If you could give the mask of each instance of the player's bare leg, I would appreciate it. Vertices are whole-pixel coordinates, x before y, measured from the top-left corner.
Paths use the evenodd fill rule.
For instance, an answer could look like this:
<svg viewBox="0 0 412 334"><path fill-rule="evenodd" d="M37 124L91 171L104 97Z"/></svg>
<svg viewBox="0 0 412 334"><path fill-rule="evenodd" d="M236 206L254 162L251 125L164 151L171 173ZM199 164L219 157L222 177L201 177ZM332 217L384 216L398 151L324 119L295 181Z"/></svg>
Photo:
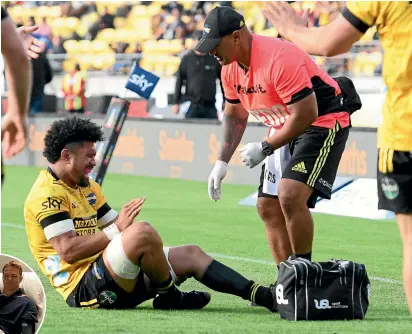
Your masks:
<svg viewBox="0 0 412 334"><path fill-rule="evenodd" d="M184 245L186 246L173 247L169 249L168 258L169 262L180 282L189 277L193 277L200 282L211 289L223 293L232 294L251 301L272 311L276 311L276 301L274 288L268 288L247 279L237 272L221 263L215 260L204 252L199 246L193 245Z"/></svg>
<svg viewBox="0 0 412 334"><path fill-rule="evenodd" d="M154 282L163 282L167 280L169 276L169 271L167 261L162 250L162 242L157 232L148 224L144 222L140 222L130 225L122 234L121 240L124 252L127 258L136 265L140 267ZM104 252L103 256L105 263L117 284L128 292L132 292L136 283L136 279L126 279L119 276L112 270L107 260L107 248ZM153 260L157 261L154 263L149 263Z"/></svg>
<svg viewBox="0 0 412 334"><path fill-rule="evenodd" d="M282 178L279 185L279 198L282 210L286 220L286 224L293 252L298 256L311 260L312 245L314 232L313 225L313 219L307 204L309 198L313 191L313 189L304 183L290 179Z"/></svg>
<svg viewBox="0 0 412 334"><path fill-rule="evenodd" d="M179 291L175 286L169 271L169 266L163 251L163 243L157 231L149 224L145 222L135 222L123 231L120 239L113 239L111 243L104 251L103 256L105 264L113 278L120 287L128 292L132 292L137 280L139 268L145 273L156 286L156 290L159 294L157 304L166 304L164 309L193 308L201 308L207 305L210 300L210 295L206 293L200 293L194 292L190 294L186 294Z"/></svg>
<svg viewBox="0 0 412 334"><path fill-rule="evenodd" d="M259 214L265 225L266 233L270 249L276 265L285 260L292 255L292 248L290 242L285 219L278 199L266 197L259 197L257 201L257 209Z"/></svg>
<svg viewBox="0 0 412 334"><path fill-rule="evenodd" d="M412 316L412 214L397 214L396 219L399 227L402 240L403 244L403 275L404 287L409 307L410 313Z"/></svg>

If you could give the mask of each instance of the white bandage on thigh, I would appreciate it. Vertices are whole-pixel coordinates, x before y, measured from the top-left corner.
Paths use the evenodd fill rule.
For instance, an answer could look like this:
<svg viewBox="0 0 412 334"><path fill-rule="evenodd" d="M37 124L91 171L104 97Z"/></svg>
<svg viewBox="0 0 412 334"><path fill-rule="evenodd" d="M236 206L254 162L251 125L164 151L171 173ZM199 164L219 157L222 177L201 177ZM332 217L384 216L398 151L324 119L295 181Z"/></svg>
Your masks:
<svg viewBox="0 0 412 334"><path fill-rule="evenodd" d="M278 194L278 189L279 183L282 177L282 168L287 165L291 158L289 147L289 145L286 145L276 150L271 156L268 156L265 160L265 168L262 189L263 193L275 196L279 195Z"/></svg>
<svg viewBox="0 0 412 334"><path fill-rule="evenodd" d="M138 266L128 259L124 252L121 237L121 233L114 236L112 240L107 247L106 258L110 266L116 275L122 278L127 279L135 279L139 272L140 268Z"/></svg>

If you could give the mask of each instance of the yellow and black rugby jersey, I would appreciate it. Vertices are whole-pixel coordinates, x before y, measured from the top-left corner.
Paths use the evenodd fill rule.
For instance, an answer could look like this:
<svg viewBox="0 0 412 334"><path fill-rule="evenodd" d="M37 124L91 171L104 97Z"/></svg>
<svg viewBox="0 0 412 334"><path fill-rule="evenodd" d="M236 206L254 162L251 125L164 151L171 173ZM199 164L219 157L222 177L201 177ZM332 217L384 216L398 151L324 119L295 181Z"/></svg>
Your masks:
<svg viewBox="0 0 412 334"><path fill-rule="evenodd" d="M117 217L117 213L107 204L97 183L90 179L90 186L84 187L71 188L58 178L50 168L41 171L26 200L24 208L24 214L29 245L31 251L42 271L65 300L78 283L90 265L94 262L101 252L95 255L72 264L67 263L61 259L49 241L52 238L73 230L78 235L90 235L98 232L100 227L105 225Z"/></svg>
<svg viewBox="0 0 412 334"><path fill-rule="evenodd" d="M401 1L380 2L348 1L347 6L343 13L344 17L361 32L365 32L371 26L376 25L384 52L383 67L383 77L388 90L383 109L383 122L378 131L378 147L384 149L391 149L399 151L412 151L412 67L412 1L399 2Z"/></svg>

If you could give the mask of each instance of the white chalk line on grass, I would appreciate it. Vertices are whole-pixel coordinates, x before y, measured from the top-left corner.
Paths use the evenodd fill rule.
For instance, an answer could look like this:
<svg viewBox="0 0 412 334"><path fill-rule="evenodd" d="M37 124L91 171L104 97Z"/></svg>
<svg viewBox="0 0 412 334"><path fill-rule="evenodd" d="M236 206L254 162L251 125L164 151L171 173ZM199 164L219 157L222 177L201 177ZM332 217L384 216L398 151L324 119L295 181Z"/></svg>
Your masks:
<svg viewBox="0 0 412 334"><path fill-rule="evenodd" d="M19 229L25 230L25 227L21 225L6 223L2 223L4 222L0 223L0 226L3 227L7 227Z"/></svg>
<svg viewBox="0 0 412 334"><path fill-rule="evenodd" d="M222 254L216 253L209 253L207 254L213 257L237 261L239 261L253 263L257 263L262 264L269 265L273 266L274 265L273 261L263 260L251 258L241 257ZM403 284L402 281L381 277L369 276L370 281L371 280L378 281L390 284ZM25 230L25 227L21 225L15 224L5 223L1 223L1 227L6 227Z"/></svg>

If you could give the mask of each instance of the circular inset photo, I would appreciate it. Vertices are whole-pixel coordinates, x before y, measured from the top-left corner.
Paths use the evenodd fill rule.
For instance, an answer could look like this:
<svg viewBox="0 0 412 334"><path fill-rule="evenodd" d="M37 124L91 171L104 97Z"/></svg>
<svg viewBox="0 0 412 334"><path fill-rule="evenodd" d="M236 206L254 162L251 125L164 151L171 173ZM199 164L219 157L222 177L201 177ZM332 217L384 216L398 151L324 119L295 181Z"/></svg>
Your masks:
<svg viewBox="0 0 412 334"><path fill-rule="evenodd" d="M4 254L0 254L0 334L38 333L45 316L46 304L45 290L38 276L28 265L18 258Z"/></svg>

